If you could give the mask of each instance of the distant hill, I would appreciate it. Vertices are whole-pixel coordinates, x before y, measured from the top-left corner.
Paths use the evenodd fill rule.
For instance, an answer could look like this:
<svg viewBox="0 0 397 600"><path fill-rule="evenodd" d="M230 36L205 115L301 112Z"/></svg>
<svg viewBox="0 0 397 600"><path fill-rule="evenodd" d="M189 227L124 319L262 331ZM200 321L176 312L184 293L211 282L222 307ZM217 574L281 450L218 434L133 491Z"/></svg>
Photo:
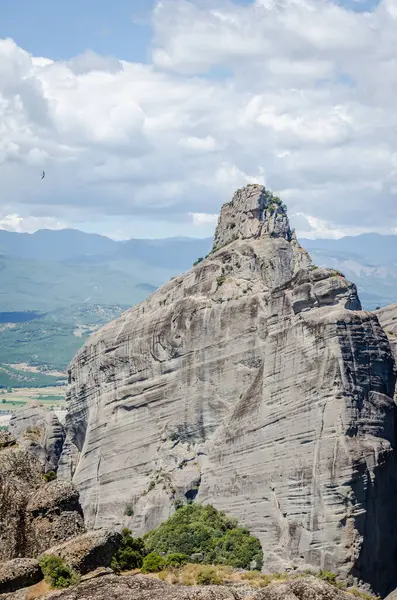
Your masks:
<svg viewBox="0 0 397 600"><path fill-rule="evenodd" d="M190 268L198 256L207 254L211 246L211 240L174 238L162 240L132 240L125 242L116 242L105 237L72 230L51 231L45 230L32 234L11 233L0 229L0 365L26 364L46 370L65 371L70 360L93 330L116 317L124 310L140 302L173 276ZM3 367L0 379L15 385L28 378L32 385L37 381L46 383L54 380L30 374L16 377L16 371Z"/></svg>
<svg viewBox="0 0 397 600"><path fill-rule="evenodd" d="M91 331L117 316L124 310L140 302L173 276L189 269L196 258L208 254L213 239L173 238L157 240L139 239L117 242L106 237L70 229L60 231L42 230L32 234L17 233L0 230L0 365L27 363L40 368L64 371L73 355L83 343ZM397 236L384 236L376 234L336 239L300 240L301 244L309 251L316 265L339 269L358 286L360 297L365 308L374 309L397 301ZM33 317L30 311L39 311Z"/></svg>

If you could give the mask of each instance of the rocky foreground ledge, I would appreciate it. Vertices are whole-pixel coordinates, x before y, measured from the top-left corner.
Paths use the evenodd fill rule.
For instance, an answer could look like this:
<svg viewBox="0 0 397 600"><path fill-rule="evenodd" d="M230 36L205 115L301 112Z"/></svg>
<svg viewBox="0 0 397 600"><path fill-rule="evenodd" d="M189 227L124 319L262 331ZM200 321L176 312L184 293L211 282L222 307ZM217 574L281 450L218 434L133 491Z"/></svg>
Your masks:
<svg viewBox="0 0 397 600"><path fill-rule="evenodd" d="M42 597L46 600L179 600L353 600L353 595L314 577L295 578L284 582L274 582L259 590L252 590L248 586L234 587L222 586L188 587L169 585L151 576L133 575L126 576L107 575L82 582L78 585L62 591L52 592ZM33 600L39 596L34 594L34 588L29 588L10 594L0 595L1 600Z"/></svg>

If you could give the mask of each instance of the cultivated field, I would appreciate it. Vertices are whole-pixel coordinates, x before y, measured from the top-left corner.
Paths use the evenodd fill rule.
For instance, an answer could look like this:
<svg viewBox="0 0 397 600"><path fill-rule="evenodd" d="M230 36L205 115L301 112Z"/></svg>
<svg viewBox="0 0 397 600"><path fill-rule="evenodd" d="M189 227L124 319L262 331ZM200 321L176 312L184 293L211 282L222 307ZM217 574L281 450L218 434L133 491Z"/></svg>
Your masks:
<svg viewBox="0 0 397 600"><path fill-rule="evenodd" d="M0 390L0 413L4 411L11 411L13 412L28 402L38 402L48 408L55 410L62 410L65 406L65 387L55 387L37 388L14 388L12 392L9 392L5 389Z"/></svg>

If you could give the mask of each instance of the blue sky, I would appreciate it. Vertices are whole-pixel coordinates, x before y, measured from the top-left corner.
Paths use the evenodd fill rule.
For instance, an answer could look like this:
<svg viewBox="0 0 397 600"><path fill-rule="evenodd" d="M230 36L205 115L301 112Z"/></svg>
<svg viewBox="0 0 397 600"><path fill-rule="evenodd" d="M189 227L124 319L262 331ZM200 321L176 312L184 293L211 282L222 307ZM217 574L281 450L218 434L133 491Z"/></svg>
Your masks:
<svg viewBox="0 0 397 600"><path fill-rule="evenodd" d="M150 45L152 33L150 25L150 15L156 0L0 0L0 38L11 37L20 46L37 56L45 56L57 60L67 59L82 53L88 49L104 55L114 56L121 59L140 62L150 62ZM381 0L336 0L342 5L356 11L372 10ZM254 0L234 0L234 4L249 5ZM206 2L207 6L216 5L215 1Z"/></svg>
<svg viewBox="0 0 397 600"><path fill-rule="evenodd" d="M151 35L149 24L149 16L154 3L154 0L24 0L0 0L0 37L12 37L19 45L35 55L50 57L56 60L68 58L79 54L89 49L101 54L116 56L123 59L144 62L148 60L148 47Z"/></svg>

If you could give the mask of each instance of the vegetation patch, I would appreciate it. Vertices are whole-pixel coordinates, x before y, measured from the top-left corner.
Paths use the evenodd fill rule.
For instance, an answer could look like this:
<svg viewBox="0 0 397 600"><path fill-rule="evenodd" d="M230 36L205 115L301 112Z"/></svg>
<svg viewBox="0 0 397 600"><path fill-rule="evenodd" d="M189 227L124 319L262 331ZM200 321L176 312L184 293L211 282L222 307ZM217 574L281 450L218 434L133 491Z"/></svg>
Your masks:
<svg viewBox="0 0 397 600"><path fill-rule="evenodd" d="M143 560L142 570L141 568L142 573L154 573L162 571L166 567L167 563L164 557L154 552L150 552Z"/></svg>
<svg viewBox="0 0 397 600"><path fill-rule="evenodd" d="M53 555L45 555L40 561L40 565L47 583L53 588L59 589L66 588L79 582L79 576L68 566L64 560L57 556Z"/></svg>
<svg viewBox="0 0 397 600"><path fill-rule="evenodd" d="M42 474L42 477L47 483L55 480L57 477L56 473L54 471L50 471Z"/></svg>
<svg viewBox="0 0 397 600"><path fill-rule="evenodd" d="M221 585L223 582L221 578L215 569L210 567L202 567L197 575L196 581L198 585Z"/></svg>
<svg viewBox="0 0 397 600"><path fill-rule="evenodd" d="M181 553L191 557L195 555L201 556L203 564L228 565L237 568L249 569L254 560L257 569L262 569L263 555L259 540L250 534L247 529L239 527L236 520L227 516L224 512L218 511L210 505L187 504L178 509L172 517L153 531L148 533L144 538L146 551L167 555L177 553Z"/></svg>
<svg viewBox="0 0 397 600"><path fill-rule="evenodd" d="M140 538L133 538L129 529L125 528L122 532L122 539L120 547L114 555L111 562L111 568L116 572L126 571L134 569L141 568L143 564L145 553L145 546L143 540Z"/></svg>

